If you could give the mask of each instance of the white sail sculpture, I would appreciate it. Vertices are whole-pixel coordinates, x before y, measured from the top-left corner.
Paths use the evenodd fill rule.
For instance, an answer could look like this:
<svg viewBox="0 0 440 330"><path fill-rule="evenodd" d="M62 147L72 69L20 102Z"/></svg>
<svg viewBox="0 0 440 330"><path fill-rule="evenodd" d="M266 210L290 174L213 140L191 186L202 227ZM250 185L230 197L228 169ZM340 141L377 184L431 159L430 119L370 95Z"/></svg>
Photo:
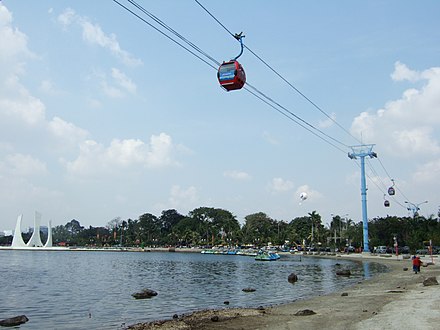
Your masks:
<svg viewBox="0 0 440 330"><path fill-rule="evenodd" d="M12 247L15 248L26 247L26 245L23 239L21 231L21 221L23 216L22 214L18 216L15 229L12 243Z"/></svg>
<svg viewBox="0 0 440 330"><path fill-rule="evenodd" d="M27 243L27 246L30 247L43 247L43 243L41 242L40 231L40 227L41 215L39 212L35 212L34 225L34 230L30 239Z"/></svg>
<svg viewBox="0 0 440 330"><path fill-rule="evenodd" d="M11 247L20 249L27 248L45 248L52 247L52 234L51 221L49 221L48 228L48 237L46 242L43 246L40 235L40 229L41 215L39 212L35 212L34 225L34 229L33 233L31 237L27 243L25 243L22 236L21 227L21 223L23 215L18 216Z"/></svg>
<svg viewBox="0 0 440 330"><path fill-rule="evenodd" d="M51 222L49 219L48 226L48 235L46 243L45 243L44 247L52 247L52 233Z"/></svg>

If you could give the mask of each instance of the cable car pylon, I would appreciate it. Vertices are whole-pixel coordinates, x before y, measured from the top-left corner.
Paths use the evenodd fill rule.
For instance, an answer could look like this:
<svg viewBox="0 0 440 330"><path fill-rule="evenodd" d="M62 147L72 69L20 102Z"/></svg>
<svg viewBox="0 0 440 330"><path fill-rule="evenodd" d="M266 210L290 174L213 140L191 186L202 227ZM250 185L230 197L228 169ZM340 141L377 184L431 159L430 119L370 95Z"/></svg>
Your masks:
<svg viewBox="0 0 440 330"><path fill-rule="evenodd" d="M377 154L372 151L374 144L361 144L363 145L351 146L352 152L347 154L350 159L357 159L358 156L361 161L361 185L362 207L363 229L363 253L370 253L369 245L368 230L367 204L367 191L365 175L365 157L377 158Z"/></svg>

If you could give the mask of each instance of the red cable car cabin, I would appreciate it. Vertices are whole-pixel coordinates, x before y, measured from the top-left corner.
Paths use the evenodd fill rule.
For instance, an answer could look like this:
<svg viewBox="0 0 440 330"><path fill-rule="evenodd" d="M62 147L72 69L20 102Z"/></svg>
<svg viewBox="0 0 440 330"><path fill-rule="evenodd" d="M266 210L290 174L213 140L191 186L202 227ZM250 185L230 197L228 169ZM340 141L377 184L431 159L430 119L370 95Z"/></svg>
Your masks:
<svg viewBox="0 0 440 330"><path fill-rule="evenodd" d="M220 85L228 91L240 89L243 87L246 81L246 76L243 68L239 62L235 60L230 60L232 61L222 63L218 70L217 76L219 81Z"/></svg>

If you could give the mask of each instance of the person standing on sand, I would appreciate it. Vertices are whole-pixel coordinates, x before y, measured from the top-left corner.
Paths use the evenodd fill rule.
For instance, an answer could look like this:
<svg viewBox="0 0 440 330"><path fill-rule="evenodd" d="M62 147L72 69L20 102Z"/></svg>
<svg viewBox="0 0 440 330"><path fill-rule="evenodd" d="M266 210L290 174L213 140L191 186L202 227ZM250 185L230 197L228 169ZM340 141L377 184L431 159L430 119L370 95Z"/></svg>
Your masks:
<svg viewBox="0 0 440 330"><path fill-rule="evenodd" d="M420 273L420 268L421 262L420 257L417 256L416 258L415 254L412 259L413 270L415 273L416 275L419 271Z"/></svg>

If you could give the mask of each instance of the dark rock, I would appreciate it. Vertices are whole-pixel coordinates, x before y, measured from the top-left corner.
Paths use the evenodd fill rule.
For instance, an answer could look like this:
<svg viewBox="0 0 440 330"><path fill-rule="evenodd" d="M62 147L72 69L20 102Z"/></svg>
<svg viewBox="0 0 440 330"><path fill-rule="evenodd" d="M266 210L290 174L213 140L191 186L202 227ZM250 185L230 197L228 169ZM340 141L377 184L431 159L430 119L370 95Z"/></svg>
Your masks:
<svg viewBox="0 0 440 330"><path fill-rule="evenodd" d="M408 267L404 267L403 270L404 271L408 271Z"/></svg>
<svg viewBox="0 0 440 330"><path fill-rule="evenodd" d="M243 292L254 292L257 290L254 288L249 287L247 288L242 289Z"/></svg>
<svg viewBox="0 0 440 330"><path fill-rule="evenodd" d="M295 273L291 273L288 277L288 282L291 283L296 283L294 282L298 281L298 277Z"/></svg>
<svg viewBox="0 0 440 330"><path fill-rule="evenodd" d="M21 316L16 316L11 318L5 319L0 321L0 326L10 327L15 326L26 323L26 322L30 320L24 315L19 315Z"/></svg>
<svg viewBox="0 0 440 330"><path fill-rule="evenodd" d="M214 322L218 322L219 321L219 317L216 315L215 315L211 317L211 321Z"/></svg>
<svg viewBox="0 0 440 330"><path fill-rule="evenodd" d="M342 296L348 296L348 293L345 292L340 295Z"/></svg>
<svg viewBox="0 0 440 330"><path fill-rule="evenodd" d="M224 301L225 306L226 305L229 305L229 301Z"/></svg>
<svg viewBox="0 0 440 330"><path fill-rule="evenodd" d="M256 309L262 311L266 309L262 306L260 306Z"/></svg>
<svg viewBox="0 0 440 330"><path fill-rule="evenodd" d="M423 282L423 285L426 286L438 285L439 284L436 278L437 277L430 277L426 278Z"/></svg>
<svg viewBox="0 0 440 330"><path fill-rule="evenodd" d="M368 310L364 309L363 312L368 312Z"/></svg>
<svg viewBox="0 0 440 330"><path fill-rule="evenodd" d="M149 289L145 289L140 292L138 292L131 295L136 299L143 299L150 298L157 295L157 292L154 291Z"/></svg>
<svg viewBox="0 0 440 330"><path fill-rule="evenodd" d="M173 319L178 319L178 314L174 314L173 317Z"/></svg>
<svg viewBox="0 0 440 330"><path fill-rule="evenodd" d="M305 310L301 310L294 314L297 316L307 316L316 314L317 313L312 310L306 309Z"/></svg>
<svg viewBox="0 0 440 330"><path fill-rule="evenodd" d="M340 270L336 272L336 275L343 276L350 276L351 274L350 270L346 269L342 269L344 270Z"/></svg>

